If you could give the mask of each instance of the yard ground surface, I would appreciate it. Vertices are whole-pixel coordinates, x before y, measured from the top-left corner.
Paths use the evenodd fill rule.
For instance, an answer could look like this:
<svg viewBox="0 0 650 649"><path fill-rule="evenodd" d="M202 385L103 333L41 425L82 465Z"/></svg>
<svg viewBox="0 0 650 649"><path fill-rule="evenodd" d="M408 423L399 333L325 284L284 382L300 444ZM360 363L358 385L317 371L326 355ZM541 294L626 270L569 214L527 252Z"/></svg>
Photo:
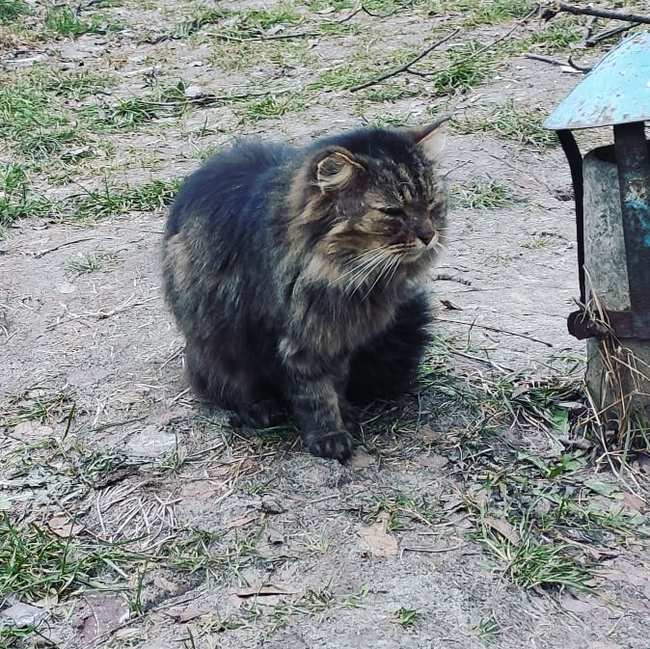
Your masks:
<svg viewBox="0 0 650 649"><path fill-rule="evenodd" d="M531 54L592 66L616 40L583 48L586 29L596 33L613 25L560 15L545 23L532 15L526 0L368 0L362 10L347 0L284 3L105 0L56 4L0 0L0 438L0 647L285 648L533 648L646 649L650 648L649 454L606 452L609 440L594 435L581 386L583 347L566 333L565 320L577 291L572 188L563 154L541 121L582 77L577 70L527 57ZM437 311L436 335L418 390L398 403L380 404L363 413L358 449L349 467L306 455L292 426L259 432L233 429L228 415L193 400L183 379L183 342L161 300L159 247L166 209L181 179L214 151L241 135L299 144L352 126L421 124L453 109L444 167L452 195L450 248L430 280ZM362 90L354 88L403 64L456 29L454 36L406 72ZM608 129L580 135L584 149L610 140ZM647 12L648 2L630 2L626 7Z"/></svg>

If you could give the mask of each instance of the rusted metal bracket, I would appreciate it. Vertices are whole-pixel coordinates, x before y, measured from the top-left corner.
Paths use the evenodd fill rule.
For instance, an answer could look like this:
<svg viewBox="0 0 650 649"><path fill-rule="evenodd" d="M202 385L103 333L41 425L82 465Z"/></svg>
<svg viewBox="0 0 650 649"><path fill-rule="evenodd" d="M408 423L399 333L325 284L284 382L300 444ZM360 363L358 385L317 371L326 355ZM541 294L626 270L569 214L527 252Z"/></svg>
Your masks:
<svg viewBox="0 0 650 649"><path fill-rule="evenodd" d="M631 338L638 340L650 340L650 311L618 311L606 310L604 320L594 320L583 308L571 313L567 320L567 326L570 334L580 340L594 337L601 339L611 335L624 339Z"/></svg>

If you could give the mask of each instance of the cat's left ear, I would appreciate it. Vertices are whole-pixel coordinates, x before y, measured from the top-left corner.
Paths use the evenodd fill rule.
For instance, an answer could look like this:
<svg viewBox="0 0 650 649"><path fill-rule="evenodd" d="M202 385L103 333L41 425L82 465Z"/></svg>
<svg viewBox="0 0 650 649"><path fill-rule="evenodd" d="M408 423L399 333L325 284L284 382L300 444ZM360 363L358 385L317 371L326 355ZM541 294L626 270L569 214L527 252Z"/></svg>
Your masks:
<svg viewBox="0 0 650 649"><path fill-rule="evenodd" d="M364 166L356 160L353 154L345 148L332 146L322 151L314 161L316 182L322 193L339 191L346 187L353 179L357 173L365 171Z"/></svg>
<svg viewBox="0 0 650 649"><path fill-rule="evenodd" d="M446 124L439 121L427 127L416 129L409 131L411 138L422 151L427 159L433 161L439 160L447 144L447 133Z"/></svg>

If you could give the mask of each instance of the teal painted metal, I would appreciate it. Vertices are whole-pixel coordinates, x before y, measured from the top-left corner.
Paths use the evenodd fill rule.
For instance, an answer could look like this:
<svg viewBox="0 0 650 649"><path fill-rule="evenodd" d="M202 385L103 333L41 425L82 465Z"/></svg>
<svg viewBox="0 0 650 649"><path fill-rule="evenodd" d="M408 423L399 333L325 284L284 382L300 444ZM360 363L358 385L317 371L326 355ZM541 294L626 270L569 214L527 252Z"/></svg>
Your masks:
<svg viewBox="0 0 650 649"><path fill-rule="evenodd" d="M600 61L556 108L543 125L548 129L557 130L580 129L638 122L650 121L650 33L641 33L626 39Z"/></svg>

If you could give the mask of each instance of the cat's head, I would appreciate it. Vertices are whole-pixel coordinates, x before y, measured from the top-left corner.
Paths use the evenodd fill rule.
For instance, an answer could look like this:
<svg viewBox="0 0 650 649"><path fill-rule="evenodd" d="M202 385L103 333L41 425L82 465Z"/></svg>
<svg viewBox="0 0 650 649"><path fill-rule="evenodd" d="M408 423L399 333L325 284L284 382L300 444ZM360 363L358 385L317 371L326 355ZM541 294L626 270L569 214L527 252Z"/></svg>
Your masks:
<svg viewBox="0 0 650 649"><path fill-rule="evenodd" d="M366 129L323 140L315 144L294 180L291 192L294 216L308 236L309 244L357 278L373 279L374 275L384 273L385 278L399 269L417 272L429 266L444 247L446 224L445 190L437 165L445 141L444 128L437 125L426 128L393 130Z"/></svg>

